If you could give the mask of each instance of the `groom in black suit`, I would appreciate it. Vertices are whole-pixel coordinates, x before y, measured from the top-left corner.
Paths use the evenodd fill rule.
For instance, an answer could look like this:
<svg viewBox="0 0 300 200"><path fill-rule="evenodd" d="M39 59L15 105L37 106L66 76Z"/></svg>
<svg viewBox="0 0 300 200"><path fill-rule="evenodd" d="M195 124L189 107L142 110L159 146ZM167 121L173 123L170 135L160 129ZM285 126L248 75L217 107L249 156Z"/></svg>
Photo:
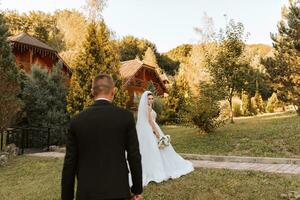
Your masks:
<svg viewBox="0 0 300 200"><path fill-rule="evenodd" d="M114 84L112 79L109 75L104 74L96 76L92 84L92 91L95 101L93 105L78 114L71 120L69 132L67 140L66 151L62 175L62 192L61 196L62 200L74 200L74 189L75 177L77 177L77 183L76 200L132 199L139 200L143 189L142 184L142 175L141 158L133 114L127 110L114 106L111 102L114 95ZM127 160L129 164L133 184L131 188L129 186ZM127 158L126 160L125 152L127 152Z"/></svg>

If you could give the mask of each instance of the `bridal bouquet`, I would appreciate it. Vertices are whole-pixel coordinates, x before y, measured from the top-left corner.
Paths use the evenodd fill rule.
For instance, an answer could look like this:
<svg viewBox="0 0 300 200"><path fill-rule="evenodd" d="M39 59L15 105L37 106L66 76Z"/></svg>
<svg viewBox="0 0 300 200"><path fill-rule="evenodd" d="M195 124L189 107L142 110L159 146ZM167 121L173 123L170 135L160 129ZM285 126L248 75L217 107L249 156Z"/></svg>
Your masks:
<svg viewBox="0 0 300 200"><path fill-rule="evenodd" d="M166 136L162 136L159 140L158 142L158 146L161 150L162 149L170 145L170 141L171 141L170 135L164 135Z"/></svg>

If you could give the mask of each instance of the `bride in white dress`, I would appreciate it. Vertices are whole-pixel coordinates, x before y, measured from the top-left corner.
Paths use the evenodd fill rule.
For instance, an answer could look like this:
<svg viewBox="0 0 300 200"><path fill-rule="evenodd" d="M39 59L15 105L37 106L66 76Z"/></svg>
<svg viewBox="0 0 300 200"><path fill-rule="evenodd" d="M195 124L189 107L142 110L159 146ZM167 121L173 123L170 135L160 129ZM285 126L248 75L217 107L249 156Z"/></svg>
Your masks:
<svg viewBox="0 0 300 200"><path fill-rule="evenodd" d="M142 160L143 181L143 185L146 186L149 182L153 181L158 183L171 178L174 179L186 174L194 170L192 163L188 161L183 159L180 155L176 153L171 144L161 150L158 146L158 141L160 137L164 136L164 134L156 122L156 112L152 109L153 99L153 94L149 91L145 91L142 95L140 101L138 109L138 116L136 126L140 149Z"/></svg>

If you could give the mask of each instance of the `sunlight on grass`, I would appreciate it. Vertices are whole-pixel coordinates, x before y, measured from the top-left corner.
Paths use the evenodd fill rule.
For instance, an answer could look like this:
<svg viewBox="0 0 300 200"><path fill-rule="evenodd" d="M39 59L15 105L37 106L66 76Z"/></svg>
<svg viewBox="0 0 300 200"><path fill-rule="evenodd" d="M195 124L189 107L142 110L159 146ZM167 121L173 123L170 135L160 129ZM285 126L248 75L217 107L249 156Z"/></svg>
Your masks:
<svg viewBox="0 0 300 200"><path fill-rule="evenodd" d="M172 143L177 152L184 153L210 154L217 155L229 155L252 156L288 157L300 157L300 118L294 113L287 112L285 113L279 113L272 115L266 115L249 118L240 118L236 119L234 124L229 123L218 129L213 133L202 135L197 129L186 127L171 128L168 126L163 127L164 132L172 136Z"/></svg>
<svg viewBox="0 0 300 200"><path fill-rule="evenodd" d="M300 189L300 175L284 175L246 171L237 171L218 169L198 169L191 173L178 179L166 181L160 184L150 183L145 189L143 194L144 200L197 200L220 199L230 200L253 199L267 200L272 199L279 199L280 194ZM60 200L60 188L61 172L63 161L62 159L32 157L28 156L20 156L10 162L8 166L0 168L0 194L1 200Z"/></svg>

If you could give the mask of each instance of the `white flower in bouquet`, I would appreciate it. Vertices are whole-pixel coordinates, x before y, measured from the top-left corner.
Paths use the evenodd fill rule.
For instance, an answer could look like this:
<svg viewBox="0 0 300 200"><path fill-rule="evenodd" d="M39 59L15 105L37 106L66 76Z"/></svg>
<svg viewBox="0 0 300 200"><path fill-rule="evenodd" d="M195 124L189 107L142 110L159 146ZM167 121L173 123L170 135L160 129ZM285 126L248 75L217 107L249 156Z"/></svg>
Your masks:
<svg viewBox="0 0 300 200"><path fill-rule="evenodd" d="M164 135L166 136L162 136L159 140L158 142L158 146L161 150L162 149L170 145L170 141L171 141L170 135Z"/></svg>

